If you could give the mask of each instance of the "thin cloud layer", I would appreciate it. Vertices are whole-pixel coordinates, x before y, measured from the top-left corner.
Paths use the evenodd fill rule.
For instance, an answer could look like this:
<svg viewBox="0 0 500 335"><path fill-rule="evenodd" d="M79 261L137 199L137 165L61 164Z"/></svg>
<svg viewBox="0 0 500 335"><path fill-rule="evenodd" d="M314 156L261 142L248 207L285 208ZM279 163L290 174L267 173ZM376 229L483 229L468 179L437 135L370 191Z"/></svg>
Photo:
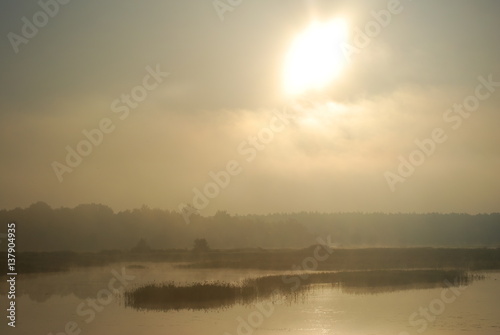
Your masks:
<svg viewBox="0 0 500 335"><path fill-rule="evenodd" d="M197 191L202 192L218 172L227 170L232 161L238 165L230 179L200 212L211 214L222 208L234 213L260 213L301 210L311 211L466 212L497 212L499 152L497 130L500 93L495 91L471 115L452 122L444 117L447 110L474 94L480 76L500 82L497 11L500 5L486 1L400 2L403 10L347 64L335 80L321 92L309 92L299 99L283 95L283 61L294 37L315 20L321 21L340 16L348 22L352 39L388 2L305 1L245 3L221 19L209 1L204 5L188 1L180 3L151 2L147 6L128 1L69 3L15 53L7 37L0 42L2 77L0 81L0 155L0 178L4 191L0 197L0 208L25 207L41 199L54 207L100 202L119 210L145 205L178 211L180 204L192 204ZM399 175L401 159L412 160L412 153L419 148L416 142L431 138L435 128L442 129L446 141L437 144L425 160L391 189L386 177L388 171ZM35 5L4 6L9 18L0 22L1 34L22 33L23 16L30 18L41 9ZM68 147L77 153L81 141L90 141L86 134L96 129L101 133L75 166L67 165ZM147 67L170 73L155 88L147 89ZM112 107L117 98L130 109L125 118ZM64 170L54 171L54 162L68 167Z"/></svg>

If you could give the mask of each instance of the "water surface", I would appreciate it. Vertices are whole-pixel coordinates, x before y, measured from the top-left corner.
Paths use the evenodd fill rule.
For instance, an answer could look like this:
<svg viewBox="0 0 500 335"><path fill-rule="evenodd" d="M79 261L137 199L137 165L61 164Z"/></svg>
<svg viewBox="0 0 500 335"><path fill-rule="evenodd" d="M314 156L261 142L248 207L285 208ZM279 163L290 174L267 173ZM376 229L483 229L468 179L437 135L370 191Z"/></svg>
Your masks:
<svg viewBox="0 0 500 335"><path fill-rule="evenodd" d="M2 334L60 334L67 324L78 326L82 334L98 335L103 334L157 335L170 334L185 335L202 334L206 335L249 334L265 335L292 334L417 334L420 329L429 334L500 334L500 272L487 272L486 277L458 290L458 295L443 287L378 292L365 288L349 290L330 285L315 285L303 298L290 301L271 298L249 304L239 304L222 309L163 311L144 311L124 306L123 294L115 293L102 305L98 304L94 310L89 307L103 289L107 289L114 271L121 273L123 267L126 274L134 277L127 286L128 290L148 283L170 281L180 285L206 281L240 282L245 279L282 273L277 271L186 269L175 268L168 264L144 263L145 268L138 267L126 268L132 264L115 264L103 267L82 268L60 273L19 276L17 284L17 328L11 329L4 321L0 327ZM6 296L2 295L2 311L6 308ZM422 308L428 309L427 319L420 313ZM3 281L0 285L1 293L5 292L6 285Z"/></svg>

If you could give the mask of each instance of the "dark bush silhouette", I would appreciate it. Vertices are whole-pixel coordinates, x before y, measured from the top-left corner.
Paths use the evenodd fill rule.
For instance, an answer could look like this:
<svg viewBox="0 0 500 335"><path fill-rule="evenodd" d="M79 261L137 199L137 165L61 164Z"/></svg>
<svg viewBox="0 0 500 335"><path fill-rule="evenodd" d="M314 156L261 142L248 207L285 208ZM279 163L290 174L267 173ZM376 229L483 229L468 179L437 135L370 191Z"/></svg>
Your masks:
<svg viewBox="0 0 500 335"><path fill-rule="evenodd" d="M146 253L151 252L151 248L150 247L147 243L144 238L141 238L137 244L137 245L132 248L131 251L131 252L136 253Z"/></svg>
<svg viewBox="0 0 500 335"><path fill-rule="evenodd" d="M206 239L195 239L193 246L193 252L196 253L205 253L211 250Z"/></svg>

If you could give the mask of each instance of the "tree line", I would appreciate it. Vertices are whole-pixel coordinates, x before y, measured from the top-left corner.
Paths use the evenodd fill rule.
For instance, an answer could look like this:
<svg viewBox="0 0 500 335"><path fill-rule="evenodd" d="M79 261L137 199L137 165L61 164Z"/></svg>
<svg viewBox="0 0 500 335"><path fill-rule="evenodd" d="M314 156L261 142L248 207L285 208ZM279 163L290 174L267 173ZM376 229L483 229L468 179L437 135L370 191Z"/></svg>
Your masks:
<svg viewBox="0 0 500 335"><path fill-rule="evenodd" d="M114 212L110 207L100 204L84 204L71 208L52 208L44 202L38 202L24 209L0 210L0 222L17 222L18 251L58 251L65 250L78 251L131 250L142 238L151 249L191 249L195 239L206 239L212 249L253 248L304 248L316 243L318 237L330 236L337 247L412 247L417 246L444 247L500 247L500 213L471 215L455 213L447 214L431 213L423 214L385 213L319 213L315 212L281 213L265 215L231 215L222 210L211 216L192 215L190 224L186 224L181 214L175 211L152 209L145 206L139 209ZM0 248L4 248L6 244L2 243Z"/></svg>

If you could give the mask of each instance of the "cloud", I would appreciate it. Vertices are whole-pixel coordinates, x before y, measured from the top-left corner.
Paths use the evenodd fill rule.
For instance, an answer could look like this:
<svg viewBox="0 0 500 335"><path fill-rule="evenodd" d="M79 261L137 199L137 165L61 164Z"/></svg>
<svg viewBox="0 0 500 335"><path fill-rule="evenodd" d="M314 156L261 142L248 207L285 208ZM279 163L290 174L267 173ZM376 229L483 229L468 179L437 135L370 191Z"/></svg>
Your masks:
<svg viewBox="0 0 500 335"><path fill-rule="evenodd" d="M375 210L379 208L390 211L411 210L412 206L395 200L385 184L383 171L396 167L399 155L407 155L415 148L414 139L427 137L434 127L444 127L442 116L445 110L468 91L459 92L444 88L405 87L390 94L349 103L327 102L305 104L294 121L282 131L275 134L273 140L249 163L237 149L240 144L269 125L269 121L279 109L239 110L208 110L194 114L166 111L161 108L161 92L131 114L128 119L121 121L109 110L104 98L73 102L72 108L66 101L41 107L39 117L9 114L2 117L1 141L15 146L1 146L2 157L7 157L0 173L3 185L11 191L0 200L5 207L31 203L43 199L54 206L73 206L82 202L99 202L111 205L115 209L137 207L145 203L153 207L176 209L178 203L191 201L194 187L200 188L210 180L209 172L222 170L230 159L241 163L243 170L207 209L208 214L220 208L243 212L303 209L308 210ZM458 131L449 133L450 141L441 147L402 188L401 194L412 193L408 196L415 206L438 183L441 194L432 198L445 209L456 208L443 197L447 187L466 192L471 189L462 169L456 167L467 161L476 184L487 186L485 178L493 176L499 162L495 140L496 136L494 106L498 102L498 98L489 102ZM50 166L53 160L64 161L66 145L75 146L83 137L81 131L96 126L102 117L109 117L115 122L116 130L106 136L102 144L59 184ZM477 210L492 208L486 201L484 206L475 203L463 209ZM485 191L488 197L497 191ZM452 176L445 175L452 170Z"/></svg>

